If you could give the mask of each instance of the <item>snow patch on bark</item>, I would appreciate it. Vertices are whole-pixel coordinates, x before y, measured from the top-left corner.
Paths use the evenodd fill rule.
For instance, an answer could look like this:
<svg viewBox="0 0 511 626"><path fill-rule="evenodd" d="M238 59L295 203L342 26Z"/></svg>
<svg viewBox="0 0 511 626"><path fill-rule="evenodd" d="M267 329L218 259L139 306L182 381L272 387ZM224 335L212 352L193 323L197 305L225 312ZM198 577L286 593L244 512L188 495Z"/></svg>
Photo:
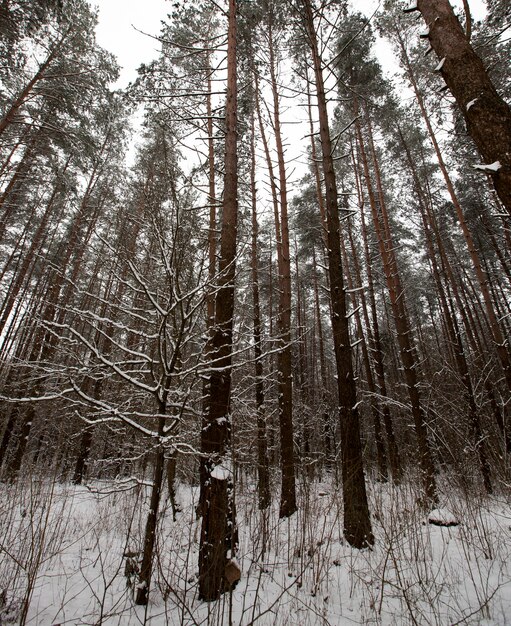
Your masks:
<svg viewBox="0 0 511 626"><path fill-rule="evenodd" d="M488 173L494 173L500 170L502 166L500 162L501 161L496 161L490 164L478 164L471 166L476 170Z"/></svg>
<svg viewBox="0 0 511 626"><path fill-rule="evenodd" d="M474 99L467 103L466 107L466 111L469 111L472 106L474 106L478 99L479 98L474 98Z"/></svg>

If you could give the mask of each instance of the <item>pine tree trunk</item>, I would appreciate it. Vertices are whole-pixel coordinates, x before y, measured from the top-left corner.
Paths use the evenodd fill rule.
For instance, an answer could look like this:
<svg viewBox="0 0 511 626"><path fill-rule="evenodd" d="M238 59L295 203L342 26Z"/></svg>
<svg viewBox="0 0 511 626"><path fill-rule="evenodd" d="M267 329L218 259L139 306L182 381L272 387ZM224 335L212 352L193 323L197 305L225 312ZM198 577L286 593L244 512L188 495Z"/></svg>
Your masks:
<svg viewBox="0 0 511 626"><path fill-rule="evenodd" d="M208 362L210 358L208 351L211 346L211 336L214 325L215 315L215 297L214 293L215 287L217 243L216 238L216 210L217 204L214 144L211 94L212 88L210 58L207 53L206 70L208 75L207 84L206 107L208 140L208 195L209 213L208 236L208 291L206 295L206 325L208 336L204 354L204 363ZM197 516L202 515L202 505L204 494L202 488L207 479L206 474L205 459L201 458L199 462L200 486L199 502L197 508ZM203 389L202 426L207 427L207 416L209 412L209 397L208 393L209 381L206 377L203 381Z"/></svg>
<svg viewBox="0 0 511 626"><path fill-rule="evenodd" d="M252 214L251 252L252 294L253 302L253 328L255 371L255 396L257 420L257 443L259 508L264 511L270 504L270 498L266 428L264 405L264 392L261 329L261 318L259 288L258 257L257 251L258 239L256 172L255 135L255 127L254 112L252 108L251 115L251 167L250 171Z"/></svg>
<svg viewBox="0 0 511 626"><path fill-rule="evenodd" d="M238 212L237 99L236 42L237 37L236 0L229 0L227 59L227 92L226 113L225 168L218 284L215 300L215 317L210 349L211 360L208 391L209 399L205 425L201 433L201 450L205 463L205 481L201 486L203 490L202 515L199 560L199 597L203 600L210 601L218 599L221 594L231 588L224 575L228 564L228 550L233 557L237 541L233 491L228 468L223 468L230 432L230 403L232 360L232 340L234 305L234 287Z"/></svg>
<svg viewBox="0 0 511 626"><path fill-rule="evenodd" d="M433 504L437 502L437 492L433 459L428 439L426 420L419 393L418 362L415 348L412 343L411 328L404 302L404 294L394 252L394 248L375 152L372 153L379 196L379 212L372 186L368 160L366 154L360 125L358 118L355 125L362 160L372 215L384 268L393 316L396 328L400 354L417 438L419 462L421 477L425 499Z"/></svg>
<svg viewBox="0 0 511 626"><path fill-rule="evenodd" d="M432 48L443 62L440 72L457 103L466 123L468 132L474 141L485 164L500 163L500 170L490 173L497 194L511 216L511 108L497 92L481 59L475 52L463 30L448 0L417 0L417 6L423 17L428 29L428 37Z"/></svg>
<svg viewBox="0 0 511 626"><path fill-rule="evenodd" d="M280 118L280 109L274 53L272 8L269 11L269 52L271 84L273 97L273 123L277 155L279 175L278 179L280 218L281 250L279 268L279 305L278 326L280 349L277 356L278 370L278 396L281 454L282 484L280 506L280 517L289 517L297 510L296 497L294 447L293 422L293 388L292 365L291 324L291 267L288 216L287 185Z"/></svg>
<svg viewBox="0 0 511 626"><path fill-rule="evenodd" d="M374 538L372 532L365 484L355 383L354 379L341 256L339 210L335 173L333 163L333 152L329 129L325 90L313 16L310 0L303 0L304 17L314 70L319 119L323 170L325 186L329 276L332 311L331 320L337 371L339 415L341 430L343 499L344 507L344 534L350 545L359 548L374 544Z"/></svg>

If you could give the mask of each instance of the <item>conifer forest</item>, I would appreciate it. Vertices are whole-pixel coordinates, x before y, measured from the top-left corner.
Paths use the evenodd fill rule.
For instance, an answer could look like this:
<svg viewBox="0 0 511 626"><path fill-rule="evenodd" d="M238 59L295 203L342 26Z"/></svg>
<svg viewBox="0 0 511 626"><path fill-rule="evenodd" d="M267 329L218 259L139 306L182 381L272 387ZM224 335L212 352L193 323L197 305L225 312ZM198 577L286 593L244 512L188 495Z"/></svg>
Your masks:
<svg viewBox="0 0 511 626"><path fill-rule="evenodd" d="M116 86L122 61L97 42L98 8L84 0L0 0L0 626L201 625L224 626L511 625L511 5L508 0L382 0L378 3L337 0L169 0L159 31L140 35L152 38L155 54L125 87Z"/></svg>

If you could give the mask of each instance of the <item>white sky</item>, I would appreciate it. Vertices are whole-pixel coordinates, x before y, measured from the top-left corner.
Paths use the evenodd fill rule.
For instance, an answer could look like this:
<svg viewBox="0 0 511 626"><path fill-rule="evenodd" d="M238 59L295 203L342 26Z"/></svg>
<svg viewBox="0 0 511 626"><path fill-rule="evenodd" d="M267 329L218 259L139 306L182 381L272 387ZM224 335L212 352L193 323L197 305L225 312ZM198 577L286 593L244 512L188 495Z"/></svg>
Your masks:
<svg viewBox="0 0 511 626"><path fill-rule="evenodd" d="M137 77L137 69L141 63L148 62L157 57L159 46L157 41L139 31L155 36L159 34L161 22L172 9L172 0L90 0L91 4L99 8L99 22L97 30L97 38L100 45L116 55L122 68L121 75L116 87L122 88ZM392 60L390 45L383 41L377 43L377 55L384 68L393 71L396 67ZM369 15L381 4L378 0L351 0L351 5ZM486 13L484 0L469 0L474 21L482 19ZM451 0L453 5L462 7L462 0Z"/></svg>
<svg viewBox="0 0 511 626"><path fill-rule="evenodd" d="M156 58L159 52L160 44L154 37L159 35L161 23L172 10L172 0L88 0L99 9L99 22L96 30L98 43L116 56L121 67L121 75L114 88L123 88L136 79L138 67L143 63L147 63ZM308 165L303 161L304 133L308 133L308 124L303 122L296 127L297 118L304 115L304 110L299 111L295 108L286 112L284 107L283 113L284 131L288 138L286 156L288 173L296 180ZM400 70L389 43L379 37L376 44L376 54L385 72L393 74ZM378 0L349 0L352 8L363 12L368 16L372 15L377 7L383 3ZM132 163L136 152L138 129L143 118L141 109L131 120L135 129L134 139L131 143L127 156L128 163ZM475 21L482 19L486 11L484 0L469 0L472 16ZM450 0L457 7L462 7L462 0Z"/></svg>
<svg viewBox="0 0 511 626"><path fill-rule="evenodd" d="M116 55L122 68L120 79L115 86L119 88L125 87L137 77L137 69L142 63L146 63L157 57L159 50L159 42L144 33L155 36L159 34L161 22L173 8L170 0L90 0L91 5L99 9L99 21L96 33L98 43L104 48Z"/></svg>

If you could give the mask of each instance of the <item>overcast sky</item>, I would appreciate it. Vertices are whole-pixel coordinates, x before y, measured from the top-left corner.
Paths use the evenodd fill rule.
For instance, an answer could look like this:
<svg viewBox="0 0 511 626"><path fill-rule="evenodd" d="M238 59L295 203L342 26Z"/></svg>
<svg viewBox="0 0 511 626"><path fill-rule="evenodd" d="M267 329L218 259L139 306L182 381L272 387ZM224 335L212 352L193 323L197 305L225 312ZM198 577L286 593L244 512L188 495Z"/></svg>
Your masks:
<svg viewBox="0 0 511 626"><path fill-rule="evenodd" d="M99 8L99 23L97 31L98 44L116 55L122 68L121 77L116 86L123 87L136 78L136 71L140 64L154 59L158 54L158 41L138 31L156 36L160 30L160 25L172 8L171 0L91 0L91 3ZM368 14L372 13L379 4L378 0L358 0L351 5ZM380 42L377 48L378 57L385 68L392 56L389 45ZM485 10L484 0L470 0L470 6L475 20L479 20L484 16ZM461 6L461 0L452 0L454 4ZM391 65L385 69L393 69Z"/></svg>
<svg viewBox="0 0 511 626"><path fill-rule="evenodd" d="M121 75L114 87L123 88L136 79L138 67L143 63L149 62L158 56L159 42L154 38L159 34L161 23L172 10L172 0L88 0L99 9L98 18L97 39L99 44L116 56L121 67ZM297 119L306 114L303 109L291 108L282 114L287 140L286 158L293 179L298 179L308 163L303 154L303 146L304 134L309 130L303 130L304 121ZM397 61L389 43L379 37L376 44L376 54L384 71L393 74L399 71ZM127 164L133 164L140 135L139 131L143 118L142 108L132 116L132 124L135 131L127 155ZM381 3L377 0L350 0L351 7L362 11L370 17ZM474 20L483 19L485 12L484 0L469 0ZM454 4L462 7L462 0L450 0Z"/></svg>
<svg viewBox="0 0 511 626"><path fill-rule="evenodd" d="M144 33L155 36L159 34L161 21L165 19L172 7L171 3L167 0L90 0L91 4L99 9L99 22L97 30L97 40L101 46L116 55L122 68L121 77L116 87L124 87L137 76L136 70L142 63L149 62L157 56L159 48L159 42Z"/></svg>

